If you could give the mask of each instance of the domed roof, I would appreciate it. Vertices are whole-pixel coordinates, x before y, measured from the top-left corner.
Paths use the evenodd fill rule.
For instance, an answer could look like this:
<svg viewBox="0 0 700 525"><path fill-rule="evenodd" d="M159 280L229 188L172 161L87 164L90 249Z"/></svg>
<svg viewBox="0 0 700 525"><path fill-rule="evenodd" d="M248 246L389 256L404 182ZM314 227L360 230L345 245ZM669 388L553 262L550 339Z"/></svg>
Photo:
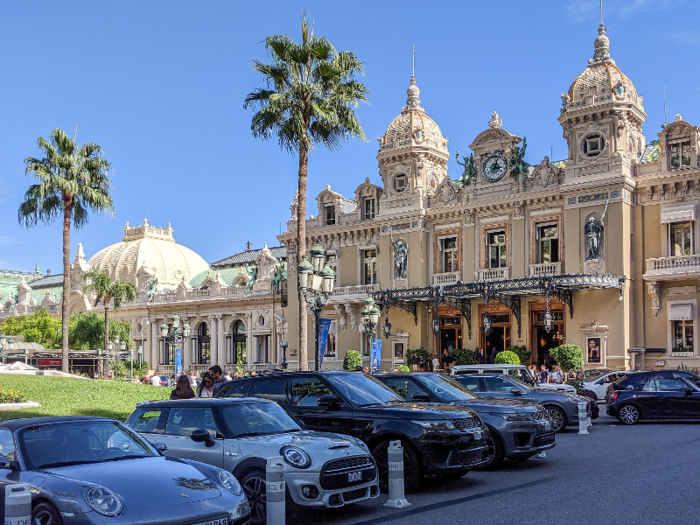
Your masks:
<svg viewBox="0 0 700 525"><path fill-rule="evenodd" d="M407 106L403 108L401 114L392 120L387 129L384 136L384 144L414 140L419 143L427 140L429 145L442 149L446 149L446 141L443 137L441 130L435 121L425 113L425 109L420 106L420 90L416 84L415 76L411 76L411 86L407 89Z"/></svg>
<svg viewBox="0 0 700 525"><path fill-rule="evenodd" d="M632 82L619 68L611 58L609 48L610 41L605 32L605 26L601 23L598 30L599 35L594 42L594 58L590 60L588 66L576 79L568 90L568 99L564 104L570 108L597 102L616 100L628 100L636 104L642 103L636 89Z"/></svg>
<svg viewBox="0 0 700 525"><path fill-rule="evenodd" d="M87 263L94 268L98 268L109 275L110 279L122 278L136 286L136 275L142 266L155 271L159 288L177 288L183 277L189 282L193 277L209 269L209 265L200 255L186 247L176 243L172 234L173 230L169 223L166 229L150 226L145 218L143 224L132 228L128 222L124 230L125 234L122 240L103 249L93 256Z"/></svg>

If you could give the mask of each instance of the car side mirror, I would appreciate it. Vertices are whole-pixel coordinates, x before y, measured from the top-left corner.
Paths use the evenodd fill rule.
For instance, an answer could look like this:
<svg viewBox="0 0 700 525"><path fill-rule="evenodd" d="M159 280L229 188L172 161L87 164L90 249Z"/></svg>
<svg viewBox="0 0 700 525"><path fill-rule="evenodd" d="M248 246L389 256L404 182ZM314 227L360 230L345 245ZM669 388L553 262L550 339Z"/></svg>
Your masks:
<svg viewBox="0 0 700 525"><path fill-rule="evenodd" d="M13 461L8 458L4 455L0 454L0 467L7 468L8 468L12 470L19 470L19 465L17 461Z"/></svg>
<svg viewBox="0 0 700 525"><path fill-rule="evenodd" d="M411 401L420 402L431 402L432 400L430 395L426 393L417 393L412 396Z"/></svg>
<svg viewBox="0 0 700 525"><path fill-rule="evenodd" d="M318 406L330 408L335 408L340 407L341 402L335 395L331 394L327 394L319 397L318 400Z"/></svg>
<svg viewBox="0 0 700 525"><path fill-rule="evenodd" d="M191 439L195 442L199 443L204 442L207 447L211 447L215 445L215 442L208 431L203 429L195 429L191 434Z"/></svg>
<svg viewBox="0 0 700 525"><path fill-rule="evenodd" d="M161 454L162 454L169 449L165 443L155 442L157 443L152 443L152 446Z"/></svg>
<svg viewBox="0 0 700 525"><path fill-rule="evenodd" d="M511 392L513 396L522 396L524 395L522 391L518 389L514 389L516 390L512 390Z"/></svg>

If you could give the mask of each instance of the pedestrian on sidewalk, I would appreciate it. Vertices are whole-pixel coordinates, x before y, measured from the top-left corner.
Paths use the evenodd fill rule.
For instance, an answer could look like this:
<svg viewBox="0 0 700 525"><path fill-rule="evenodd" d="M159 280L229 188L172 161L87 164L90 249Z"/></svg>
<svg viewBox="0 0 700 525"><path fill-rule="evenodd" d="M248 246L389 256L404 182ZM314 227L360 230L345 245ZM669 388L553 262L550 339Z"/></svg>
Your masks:
<svg viewBox="0 0 700 525"><path fill-rule="evenodd" d="M190 399L195 397L194 391L190 385L190 377L187 375L181 375L178 379L175 387L171 393L170 399L174 400L177 399Z"/></svg>
<svg viewBox="0 0 700 525"><path fill-rule="evenodd" d="M197 389L196 398L210 398L214 397L215 387L215 382L208 372L204 376L202 381Z"/></svg>
<svg viewBox="0 0 700 525"><path fill-rule="evenodd" d="M549 375L546 365L542 364L544 365L541 365L541 370L539 376L539 382L542 383L548 383L550 382Z"/></svg>

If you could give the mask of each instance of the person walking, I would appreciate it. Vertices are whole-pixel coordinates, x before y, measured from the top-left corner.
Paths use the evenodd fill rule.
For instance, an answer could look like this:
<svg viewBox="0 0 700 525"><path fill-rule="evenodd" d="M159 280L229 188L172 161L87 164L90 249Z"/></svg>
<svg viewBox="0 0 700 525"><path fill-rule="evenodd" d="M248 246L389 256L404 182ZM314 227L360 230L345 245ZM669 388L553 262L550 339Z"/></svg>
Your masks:
<svg viewBox="0 0 700 525"><path fill-rule="evenodd" d="M488 363L488 359L483 348L479 348L478 364L486 364Z"/></svg>
<svg viewBox="0 0 700 525"><path fill-rule="evenodd" d="M494 364L497 354L498 353L496 348L494 347L492 347L488 360L488 364Z"/></svg>
<svg viewBox="0 0 700 525"><path fill-rule="evenodd" d="M582 381L585 379L585 375L583 370L582 368L578 368L578 370L576 374L576 380Z"/></svg>
<svg viewBox="0 0 700 525"><path fill-rule="evenodd" d="M191 369L188 375L191 389L194 391L197 388L196 371Z"/></svg>
<svg viewBox="0 0 700 525"><path fill-rule="evenodd" d="M550 381L550 382L554 383L559 384L563 383L564 377L564 375L559 365L554 365L553 370L549 377Z"/></svg>
<svg viewBox="0 0 700 525"><path fill-rule="evenodd" d="M442 369L447 371L449 369L450 361L450 356L448 350L449 349L443 349L443 351L441 357L441 363Z"/></svg>
<svg viewBox="0 0 700 525"><path fill-rule="evenodd" d="M576 374L573 368L569 370L567 377L567 382L576 380Z"/></svg>
<svg viewBox="0 0 700 525"><path fill-rule="evenodd" d="M204 376L202 381L197 389L196 396L198 398L210 398L214 397L215 387L215 382L208 372Z"/></svg>
<svg viewBox="0 0 700 525"><path fill-rule="evenodd" d="M170 398L171 400L180 399L190 399L195 397L195 394L191 386L190 380L190 376L186 375L181 375L176 382L176 386L171 393Z"/></svg>
<svg viewBox="0 0 700 525"><path fill-rule="evenodd" d="M414 372L417 372L420 359L416 352L412 356L412 367Z"/></svg>
<svg viewBox="0 0 700 525"><path fill-rule="evenodd" d="M542 383L548 383L550 382L549 375L546 365L542 364L544 365L541 365L541 370L539 376L539 382Z"/></svg>
<svg viewBox="0 0 700 525"><path fill-rule="evenodd" d="M160 378L161 377L156 374L155 374L151 376L150 380L150 384L153 386L161 386L161 382Z"/></svg>

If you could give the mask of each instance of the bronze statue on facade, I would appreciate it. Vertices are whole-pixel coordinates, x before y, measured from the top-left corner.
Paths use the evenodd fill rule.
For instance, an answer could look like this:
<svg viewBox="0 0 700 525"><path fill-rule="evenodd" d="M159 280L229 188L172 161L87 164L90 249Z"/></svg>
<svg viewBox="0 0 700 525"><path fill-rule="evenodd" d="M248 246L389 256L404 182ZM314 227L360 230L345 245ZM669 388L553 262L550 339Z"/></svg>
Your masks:
<svg viewBox="0 0 700 525"><path fill-rule="evenodd" d="M390 228L390 238L394 253L394 270L396 279L405 279L407 274L407 246L405 241L401 239L394 241L393 232Z"/></svg>
<svg viewBox="0 0 700 525"><path fill-rule="evenodd" d="M510 165L510 175L513 180L518 181L522 180L527 172L528 169L531 165L523 160L525 155L527 146L526 137L523 138L522 147L516 145L510 146L511 155L509 163Z"/></svg>
<svg viewBox="0 0 700 525"><path fill-rule="evenodd" d="M600 258L601 254L601 238L604 228L604 219L608 208L609 200L606 202L604 210L601 217L598 218L593 215L589 216L584 224L584 234L588 251L585 260L595 260Z"/></svg>
<svg viewBox="0 0 700 525"><path fill-rule="evenodd" d="M458 149L456 152L456 160L458 164L464 167L463 173L460 177L456 182L460 187L468 186L471 182L472 178L476 176L477 172L476 163L473 153L468 157L464 156L462 162L459 161L460 153Z"/></svg>

